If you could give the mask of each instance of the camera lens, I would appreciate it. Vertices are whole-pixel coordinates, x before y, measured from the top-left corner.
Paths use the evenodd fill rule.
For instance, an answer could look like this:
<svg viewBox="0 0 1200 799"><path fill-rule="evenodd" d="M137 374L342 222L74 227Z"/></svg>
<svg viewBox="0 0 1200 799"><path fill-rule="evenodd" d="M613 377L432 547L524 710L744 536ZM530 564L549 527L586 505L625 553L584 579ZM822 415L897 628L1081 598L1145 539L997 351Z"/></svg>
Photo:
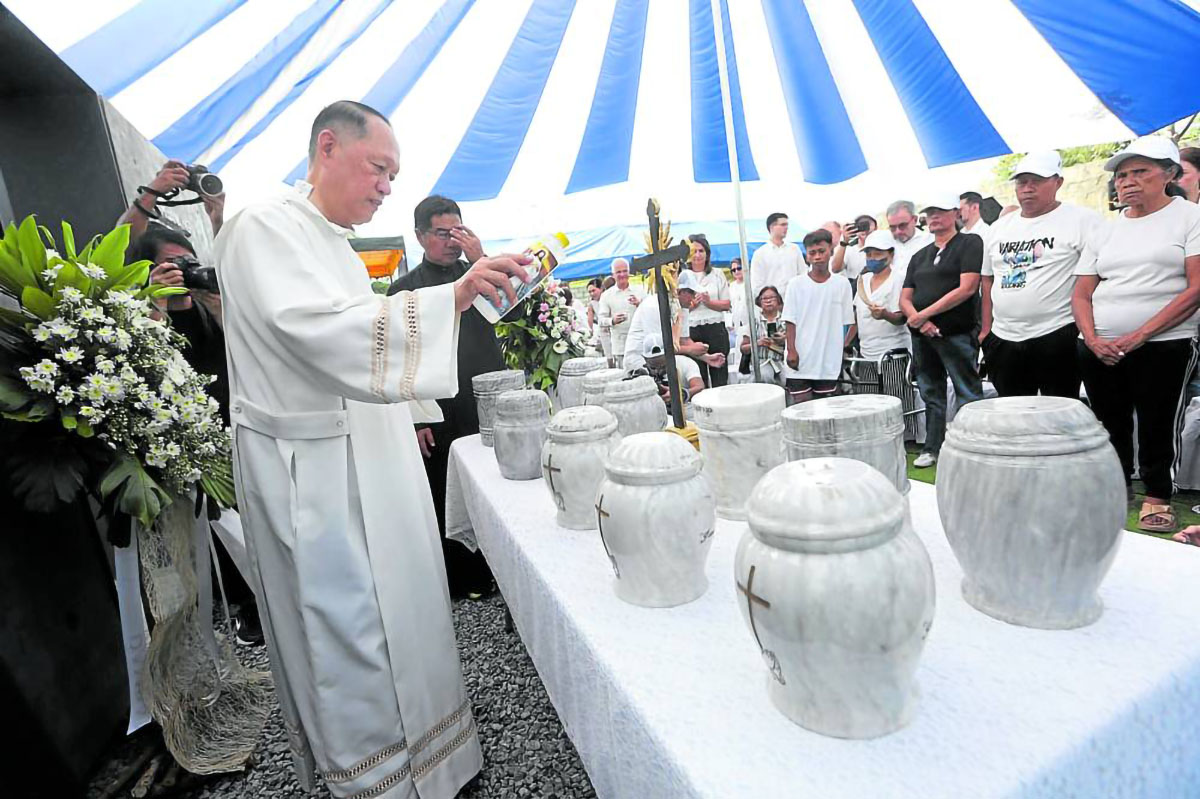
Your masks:
<svg viewBox="0 0 1200 799"><path fill-rule="evenodd" d="M206 173L198 176L198 185L200 193L211 196L220 195L223 191L223 182L217 175L210 173Z"/></svg>

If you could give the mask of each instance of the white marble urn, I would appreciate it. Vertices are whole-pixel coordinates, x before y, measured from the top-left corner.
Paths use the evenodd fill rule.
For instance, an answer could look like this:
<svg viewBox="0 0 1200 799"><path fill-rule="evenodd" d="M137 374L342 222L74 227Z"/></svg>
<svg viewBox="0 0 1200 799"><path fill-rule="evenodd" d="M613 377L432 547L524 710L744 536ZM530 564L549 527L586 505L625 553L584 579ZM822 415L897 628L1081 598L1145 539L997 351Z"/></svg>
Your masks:
<svg viewBox="0 0 1200 799"><path fill-rule="evenodd" d="M792 721L816 733L841 738L873 738L904 727L915 713L917 694L915 674L934 613L935 591L932 565L926 549L913 530L906 501L887 478L865 463L842 458L815 458L781 464L760 480L747 502L748 526L735 555L736 598L751 638L766 664L768 692L772 703Z"/></svg>
<svg viewBox="0 0 1200 799"><path fill-rule="evenodd" d="M961 590L966 601L986 614L1013 624L1044 629L1068 629L1087 625L1098 619L1104 609L1097 591L1116 555L1126 514L1125 484L1119 460L1104 429L1087 406L1075 399L1041 396L993 398L967 404L954 418L940 454L936 487L940 517L950 544L965 574Z"/></svg>
<svg viewBox="0 0 1200 799"><path fill-rule="evenodd" d="M481 442L485 446L491 447L493 443L493 423L495 416L496 401L500 394L506 391L525 388L525 373L520 370L500 370L480 374L472 377L472 387L476 400L477 413Z"/></svg>
<svg viewBox="0 0 1200 799"><path fill-rule="evenodd" d="M909 490L903 435L903 407L899 398L884 395L862 394L823 398L791 406L781 414L787 461L818 457L841 457L859 460L872 466L886 476L901 493L907 494Z"/></svg>
<svg viewBox="0 0 1200 799"><path fill-rule="evenodd" d="M647 432L661 431L666 426L667 418L666 405L659 394L657 383L649 376L641 375L630 379L605 383L603 398L600 404L611 412L617 419L619 432L624 436Z"/></svg>
<svg viewBox="0 0 1200 799"><path fill-rule="evenodd" d="M674 433L651 432L631 435L614 448L605 464L606 474L596 493L595 510L601 542L615 575L614 587L617 597L632 604L649 607L671 607L696 600L708 589L705 564L715 529L715 500L707 479L701 474L703 459L693 446Z"/></svg>
<svg viewBox="0 0 1200 799"><path fill-rule="evenodd" d="M705 458L705 472L716 493L718 517L740 520L745 518L745 503L758 480L772 468L783 462L780 414L786 406L785 390L777 385L747 383L720 387L703 391L691 403L692 417L699 431L700 449Z"/></svg>
<svg viewBox="0 0 1200 799"><path fill-rule="evenodd" d="M601 368L588 372L582 379L583 391L583 405L601 405L603 400L605 386L609 383L623 380L626 374L623 370L612 368Z"/></svg>
<svg viewBox="0 0 1200 799"><path fill-rule="evenodd" d="M554 414L547 428L548 437L542 449L542 474L557 509L556 522L567 529L590 530L597 528L596 496L598 487L604 476L604 460L621 440L615 417L604 408L597 406L578 406L561 410Z"/></svg>
<svg viewBox="0 0 1200 799"><path fill-rule="evenodd" d="M501 475L508 480L532 480L541 477L541 451L547 436L546 430L550 419L550 400L544 391L529 389L506 391L497 398L495 418L493 428L495 454Z"/></svg>
<svg viewBox="0 0 1200 799"><path fill-rule="evenodd" d="M606 367L606 359L602 357L577 357L566 360L562 363L559 369L556 385L559 402L558 406L559 410L582 405L584 396L583 385L584 377L589 373Z"/></svg>

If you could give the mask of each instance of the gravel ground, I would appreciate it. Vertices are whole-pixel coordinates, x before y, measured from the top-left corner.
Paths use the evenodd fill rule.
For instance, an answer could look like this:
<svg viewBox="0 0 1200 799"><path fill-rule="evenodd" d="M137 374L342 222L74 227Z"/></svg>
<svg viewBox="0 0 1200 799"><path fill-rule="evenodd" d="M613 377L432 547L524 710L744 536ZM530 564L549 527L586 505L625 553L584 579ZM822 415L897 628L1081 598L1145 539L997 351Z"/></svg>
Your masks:
<svg viewBox="0 0 1200 799"><path fill-rule="evenodd" d="M484 767L479 777L460 794L461 799L523 798L578 799L596 796L572 742L567 737L526 650L517 633L505 630L505 606L499 594L482 601L458 601L453 609L467 692L471 695L484 756ZM276 709L265 727L263 740L248 769L241 773L213 778L195 790L175 795L192 799L306 799L330 796L322 787L314 795L305 794L295 780L279 713ZM120 741L94 778L87 796L95 799L112 778L136 755L138 737ZM248 664L266 668L265 648L238 648Z"/></svg>

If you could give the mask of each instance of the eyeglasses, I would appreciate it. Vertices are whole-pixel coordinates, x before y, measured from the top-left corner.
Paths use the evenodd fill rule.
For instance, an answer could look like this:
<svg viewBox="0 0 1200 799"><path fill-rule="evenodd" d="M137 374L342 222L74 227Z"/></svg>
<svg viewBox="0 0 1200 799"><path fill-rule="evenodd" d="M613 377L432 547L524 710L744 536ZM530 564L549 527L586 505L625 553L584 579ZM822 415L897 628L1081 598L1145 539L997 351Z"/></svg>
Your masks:
<svg viewBox="0 0 1200 799"><path fill-rule="evenodd" d="M732 267L731 270L732 273L740 273L743 271L742 267Z"/></svg>
<svg viewBox="0 0 1200 799"><path fill-rule="evenodd" d="M426 233L430 233L440 240L450 240L453 228L432 228L425 231Z"/></svg>

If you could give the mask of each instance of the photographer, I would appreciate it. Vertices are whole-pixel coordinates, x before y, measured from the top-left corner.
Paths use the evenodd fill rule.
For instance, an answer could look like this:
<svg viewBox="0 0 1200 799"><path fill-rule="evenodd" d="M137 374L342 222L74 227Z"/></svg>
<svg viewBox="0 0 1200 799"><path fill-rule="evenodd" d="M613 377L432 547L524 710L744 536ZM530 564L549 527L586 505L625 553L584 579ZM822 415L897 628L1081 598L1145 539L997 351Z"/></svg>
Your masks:
<svg viewBox="0 0 1200 799"><path fill-rule="evenodd" d="M786 327L782 317L783 301L782 294L774 286L768 285L762 288L755 299L759 355L761 374L763 381L783 385L784 362L786 345ZM742 362L742 374L750 375L752 362L749 324L742 326L740 349L743 355Z"/></svg>
<svg viewBox="0 0 1200 799"><path fill-rule="evenodd" d="M863 214L856 217L854 221L843 226L841 236L837 241L833 256L830 263L830 272L835 273L843 273L853 284L861 274L865 265L864 243L868 235L877 229L877 223L874 217L868 214Z"/></svg>
<svg viewBox="0 0 1200 799"><path fill-rule="evenodd" d="M141 188L141 192L117 221L117 225L130 224L130 242L135 242L146 232L151 222L160 218L159 203L165 198L173 197L175 193L186 190L195 191L200 198L211 223L213 236L217 234L222 226L225 195L223 191L212 194L200 191L200 177L208 173L201 167L191 167L175 160L168 160L149 184ZM208 181L216 181L216 187L221 185L213 174Z"/></svg>
<svg viewBox="0 0 1200 799"><path fill-rule="evenodd" d="M630 371L631 376L645 374L653 378L658 386L660 395L670 414L670 396L665 354L660 346L651 342L643 342L643 366ZM676 355L675 360L678 379L683 396L684 412L687 416L687 408L692 398L706 388L698 365L693 359L682 355Z"/></svg>

